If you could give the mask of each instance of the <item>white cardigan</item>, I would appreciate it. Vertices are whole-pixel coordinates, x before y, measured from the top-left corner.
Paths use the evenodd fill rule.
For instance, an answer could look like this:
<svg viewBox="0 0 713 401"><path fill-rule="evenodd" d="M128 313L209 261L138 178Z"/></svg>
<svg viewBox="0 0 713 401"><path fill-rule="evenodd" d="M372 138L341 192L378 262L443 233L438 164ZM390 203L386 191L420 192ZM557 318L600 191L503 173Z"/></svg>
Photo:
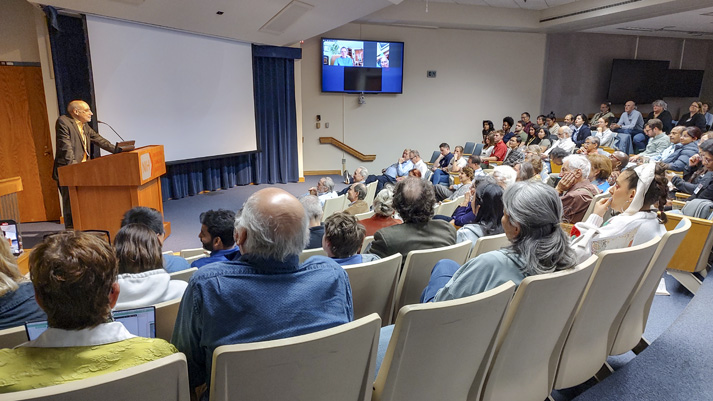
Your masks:
<svg viewBox="0 0 713 401"><path fill-rule="evenodd" d="M120 291L117 303L114 309L119 310L136 308L148 306L182 297L187 285L186 281L176 280L171 280L168 272L161 268L140 273L130 273L120 274L117 281L120 287Z"/></svg>

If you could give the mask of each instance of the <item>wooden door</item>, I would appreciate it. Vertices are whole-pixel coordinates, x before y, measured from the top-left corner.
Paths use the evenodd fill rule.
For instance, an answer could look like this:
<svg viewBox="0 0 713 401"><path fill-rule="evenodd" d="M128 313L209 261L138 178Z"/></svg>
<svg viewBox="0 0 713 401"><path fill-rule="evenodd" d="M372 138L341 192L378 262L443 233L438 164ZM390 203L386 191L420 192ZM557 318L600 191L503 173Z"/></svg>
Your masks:
<svg viewBox="0 0 713 401"><path fill-rule="evenodd" d="M40 66L0 66L0 179L21 176L24 190L18 193L18 199L21 222L33 222L59 220L60 214L59 200L56 182L52 179L53 155L41 70Z"/></svg>

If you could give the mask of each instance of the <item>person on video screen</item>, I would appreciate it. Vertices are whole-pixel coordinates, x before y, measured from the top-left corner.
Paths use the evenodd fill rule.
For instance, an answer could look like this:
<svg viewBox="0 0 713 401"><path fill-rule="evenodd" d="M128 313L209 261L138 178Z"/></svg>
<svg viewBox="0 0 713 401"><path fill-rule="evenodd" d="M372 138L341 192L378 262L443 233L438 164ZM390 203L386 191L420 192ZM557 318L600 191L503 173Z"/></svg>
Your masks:
<svg viewBox="0 0 713 401"><path fill-rule="evenodd" d="M353 66L354 63L352 58L348 56L348 50L345 46L340 49L340 57L335 60L334 65L337 66Z"/></svg>
<svg viewBox="0 0 713 401"><path fill-rule="evenodd" d="M388 68L389 66L389 60L386 55L384 55L380 58L379 63L382 69L383 68Z"/></svg>

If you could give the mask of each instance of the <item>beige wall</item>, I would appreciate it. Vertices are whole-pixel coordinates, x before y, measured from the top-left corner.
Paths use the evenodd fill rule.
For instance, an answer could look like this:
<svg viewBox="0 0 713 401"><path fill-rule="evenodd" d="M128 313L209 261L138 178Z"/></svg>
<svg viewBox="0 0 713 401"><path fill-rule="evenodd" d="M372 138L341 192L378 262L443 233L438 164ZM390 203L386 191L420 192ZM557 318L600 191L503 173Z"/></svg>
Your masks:
<svg viewBox="0 0 713 401"><path fill-rule="evenodd" d="M27 62L40 62L34 19L34 7L24 0L2 0L0 7L0 61Z"/></svg>
<svg viewBox="0 0 713 401"><path fill-rule="evenodd" d="M397 159L404 147L417 148L425 159L444 141L453 146L469 141L480 142L483 119L490 119L500 126L503 116L510 115L518 119L521 111L530 111L535 117L540 109L546 38L543 34L472 31L452 29L428 29L349 24L321 35L327 37L401 41L405 42L404 79L403 95L366 95L366 104L359 106L356 95L321 93L320 37L307 40L303 43L301 95L304 145L304 171L341 169L343 156L346 160L346 168L351 171L362 163L374 174ZM378 155L374 163L363 163L330 145L319 145L319 136L332 136L363 153ZM426 70L437 70L437 78L426 78ZM322 126L318 130L315 125L316 114L322 116Z"/></svg>

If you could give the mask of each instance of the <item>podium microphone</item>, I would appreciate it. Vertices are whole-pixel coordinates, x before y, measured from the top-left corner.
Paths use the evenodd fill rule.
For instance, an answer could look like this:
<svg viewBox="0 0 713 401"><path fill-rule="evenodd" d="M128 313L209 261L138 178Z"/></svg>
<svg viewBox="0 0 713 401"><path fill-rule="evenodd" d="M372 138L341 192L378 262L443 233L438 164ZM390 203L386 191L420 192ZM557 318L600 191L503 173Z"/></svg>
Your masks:
<svg viewBox="0 0 713 401"><path fill-rule="evenodd" d="M122 142L125 142L125 140L119 135L117 131L113 129L110 125L102 121L98 120L97 119L97 123L103 124L107 126L120 138Z"/></svg>

